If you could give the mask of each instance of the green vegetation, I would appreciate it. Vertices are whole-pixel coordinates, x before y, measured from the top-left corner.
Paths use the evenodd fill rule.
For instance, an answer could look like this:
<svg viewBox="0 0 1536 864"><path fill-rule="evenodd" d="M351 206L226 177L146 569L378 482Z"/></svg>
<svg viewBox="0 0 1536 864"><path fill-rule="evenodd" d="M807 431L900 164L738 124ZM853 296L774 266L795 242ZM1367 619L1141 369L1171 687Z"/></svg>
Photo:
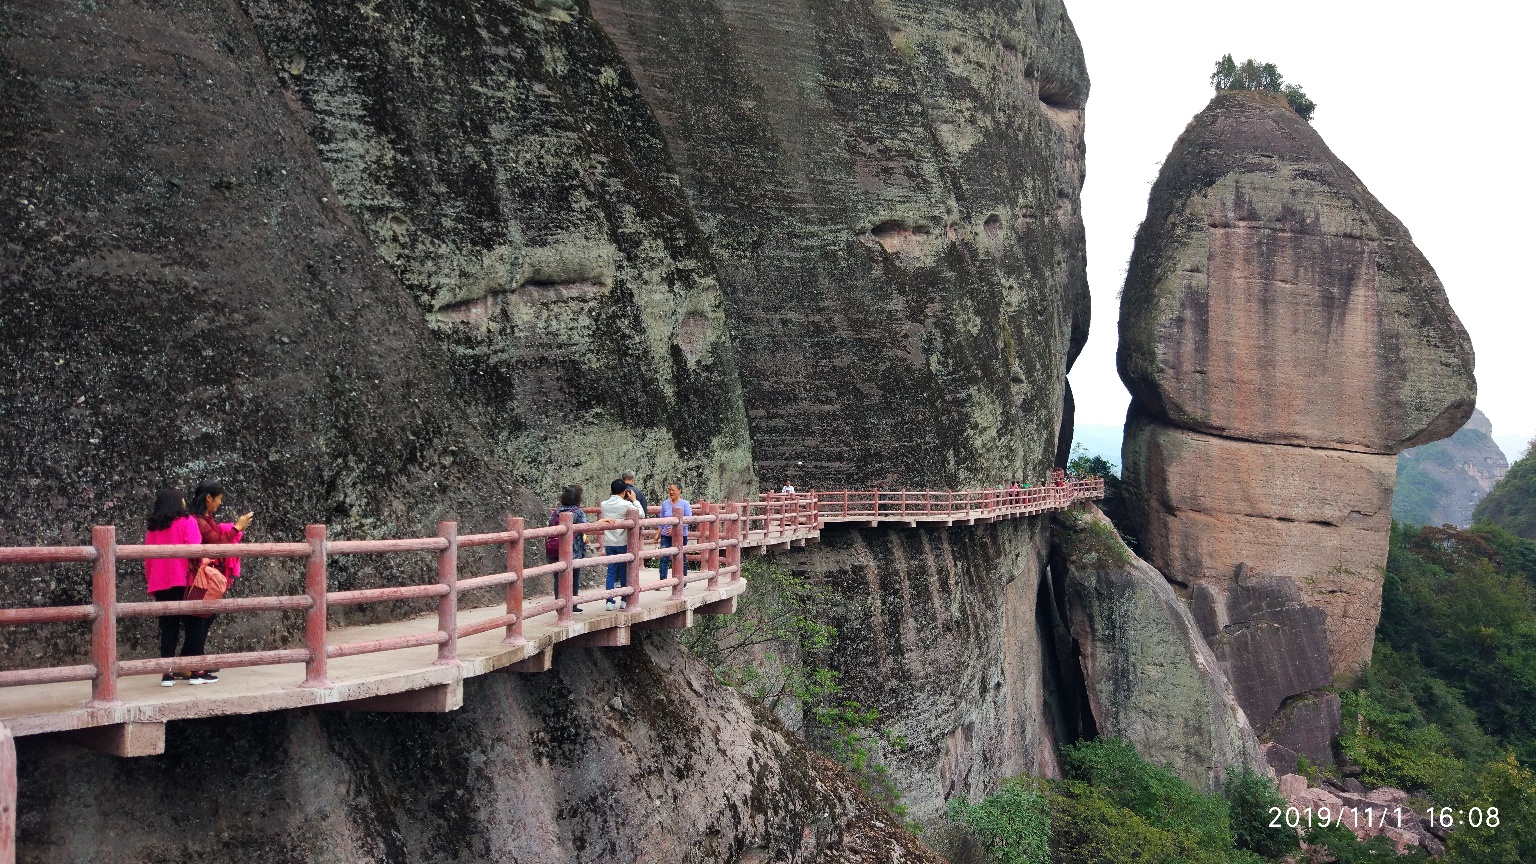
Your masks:
<svg viewBox="0 0 1536 864"><path fill-rule="evenodd" d="M1168 769L1146 763L1128 742L1111 739L1073 744L1062 749L1064 778L1055 782L1019 777L979 803L951 802L949 816L974 834L992 862L1003 864L1119 864L1252 864L1297 851L1299 845L1294 831L1269 828L1269 807L1281 804L1271 780L1248 769L1231 776L1223 794L1200 793Z"/></svg>
<svg viewBox="0 0 1536 864"><path fill-rule="evenodd" d="M1127 518L1126 504L1123 494L1123 482L1113 464L1104 457L1091 453L1081 444L1074 444L1067 469L1070 474L1076 477L1098 476L1105 480L1105 498L1098 502L1099 509L1109 518L1119 532L1125 544L1134 548L1136 542L1134 537L1128 533L1129 522Z"/></svg>
<svg viewBox="0 0 1536 864"><path fill-rule="evenodd" d="M1474 519L1480 523L1486 522L1503 528L1527 540L1536 541L1536 447L1528 447L1526 453L1510 467L1509 472L1478 505L1474 512Z"/></svg>
<svg viewBox="0 0 1536 864"><path fill-rule="evenodd" d="M1050 861L1051 819L1046 796L1037 788L1034 779L1021 777L1005 782L999 792L974 805L960 799L951 799L946 813L951 820L968 828L978 839L991 860L1001 864L1042 864Z"/></svg>
<svg viewBox="0 0 1536 864"><path fill-rule="evenodd" d="M755 558L742 560L743 574L752 588L740 596L737 615L703 617L681 635L682 643L711 667L720 681L761 702L774 713L796 706L808 714L807 742L848 769L866 791L899 817L908 811L878 754L906 748L903 738L880 728L878 711L846 698L835 671L816 664L814 659L832 648L837 630L815 619L817 609L834 602L827 589L799 578L786 568Z"/></svg>
<svg viewBox="0 0 1536 864"><path fill-rule="evenodd" d="M1447 840L1446 864L1487 864L1536 861L1536 779L1528 766L1536 759L1536 545L1496 526L1483 524L1468 530L1394 525L1383 591L1383 606L1373 660L1355 691L1342 693L1344 727L1338 743L1343 763L1367 785L1390 785L1409 790L1442 808L1498 807L1500 826L1455 830ZM1334 831L1312 833L1306 839L1326 845L1340 862L1379 860L1384 853Z"/></svg>
<svg viewBox="0 0 1536 864"><path fill-rule="evenodd" d="M1210 80L1216 91L1233 90L1254 90L1281 94L1290 106L1302 119L1310 121L1317 107L1315 102L1308 97L1298 85L1284 83L1282 75L1274 63L1260 63L1251 58L1238 65L1230 54L1226 54L1216 64Z"/></svg>

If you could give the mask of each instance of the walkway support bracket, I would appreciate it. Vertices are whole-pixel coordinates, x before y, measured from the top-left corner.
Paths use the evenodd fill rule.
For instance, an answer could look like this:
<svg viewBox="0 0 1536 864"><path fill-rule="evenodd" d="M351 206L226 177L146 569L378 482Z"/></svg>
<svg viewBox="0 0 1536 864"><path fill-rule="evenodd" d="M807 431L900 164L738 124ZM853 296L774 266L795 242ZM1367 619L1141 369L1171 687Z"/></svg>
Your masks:
<svg viewBox="0 0 1536 864"><path fill-rule="evenodd" d="M165 734L167 725L163 722L124 722L55 733L58 739L72 744L114 756L128 758L164 754L166 747Z"/></svg>

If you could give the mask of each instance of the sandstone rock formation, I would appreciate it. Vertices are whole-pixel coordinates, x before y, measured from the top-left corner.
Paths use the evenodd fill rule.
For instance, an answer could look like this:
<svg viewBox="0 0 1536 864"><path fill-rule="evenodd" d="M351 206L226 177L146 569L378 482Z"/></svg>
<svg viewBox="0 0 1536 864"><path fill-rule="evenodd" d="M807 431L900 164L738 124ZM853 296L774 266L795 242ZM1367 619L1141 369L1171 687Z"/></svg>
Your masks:
<svg viewBox="0 0 1536 864"><path fill-rule="evenodd" d="M348 538L426 532L441 517L483 531L509 512L539 519L553 491L573 479L593 488L624 467L686 480L695 499L740 493L752 484L962 486L1040 475L1060 453L1071 407L1064 374L1087 336L1088 300L1080 200L1087 73L1061 2L613 2L277 3L59 4L25 0L5 6L0 68L0 464L0 543L79 542L94 522L136 527L155 488L214 476L230 485L230 504L258 512L256 538L294 538L313 520ZM852 696L872 704L919 745L893 759L919 814L936 817L947 789L985 795L1002 776L1054 769L1051 695L1035 608L1047 540L1042 523L937 532L846 531L823 566L851 589L840 653ZM88 582L79 571L34 569L0 586L5 605L84 603ZM3 662L82 659L80 629L9 631ZM296 631L296 617L267 613L220 620L220 648L273 647ZM298 583L292 568L252 564L240 593L289 593ZM340 565L336 588L395 584L407 574ZM872 670L921 670L916 691L858 667L862 645L879 648ZM151 622L123 625L124 654L149 653ZM120 596L142 600L140 576L123 567Z"/></svg>
<svg viewBox="0 0 1536 864"><path fill-rule="evenodd" d="M559 651L554 669L535 675L500 674L468 681L463 709L447 715L294 712L172 724L165 755L124 761L40 738L23 738L19 747L21 864L113 861L128 864L287 862L408 862L511 861L554 864L600 861L748 862L940 862L840 773L763 717L667 637L653 637L642 647Z"/></svg>
<svg viewBox="0 0 1536 864"><path fill-rule="evenodd" d="M1123 453L1126 490L1141 554L1184 593L1253 726L1268 737L1287 736L1294 743L1318 737L1287 733L1286 718L1314 716L1312 711L1278 713L1289 701L1351 676L1370 658L1389 532L1396 453L1452 434L1470 416L1475 398L1472 348L1432 269L1402 226L1278 96L1247 91L1222 92L1190 123L1165 161L1138 235L1122 300L1118 366L1133 396ZM1304 754L1327 761L1327 752Z"/></svg>
<svg viewBox="0 0 1536 864"><path fill-rule="evenodd" d="M1475 410L1467 423L1450 438L1406 450L1399 455L1392 511L1395 519L1417 525L1454 525L1465 529L1472 524L1474 509L1509 470L1507 458L1492 437L1492 424L1482 412Z"/></svg>
<svg viewBox="0 0 1536 864"><path fill-rule="evenodd" d="M1031 520L982 526L916 530L832 528L823 532L821 545L779 557L796 575L828 590L838 602L818 617L839 631L833 648L813 661L837 672L846 696L879 713L881 727L902 737L904 747L876 754L889 769L912 818L939 828L946 800L960 795L974 800L992 793L1001 779L1024 773L1057 775L1058 726L1054 717L1050 626L1041 627L1036 617L1048 540L1044 524Z"/></svg>
<svg viewBox="0 0 1536 864"><path fill-rule="evenodd" d="M791 3L688 0L593 0L591 11L629 66L639 91L652 108L700 226L708 233L725 297L759 474L774 485L790 475L802 489L862 486L957 487L1039 475L1055 455L1067 366L1086 340L1089 308L1079 194L1083 178L1083 110L1089 86L1080 46L1060 0L909 3L827 0Z"/></svg>
<svg viewBox="0 0 1536 864"><path fill-rule="evenodd" d="M1232 766L1261 764L1259 743L1221 668L1189 609L1160 574L1126 547L1107 518L1090 506L1056 518L1051 579L1060 597L1061 615L1070 630L1096 733L1128 740L1148 762L1171 765L1184 779L1199 788L1215 788Z"/></svg>

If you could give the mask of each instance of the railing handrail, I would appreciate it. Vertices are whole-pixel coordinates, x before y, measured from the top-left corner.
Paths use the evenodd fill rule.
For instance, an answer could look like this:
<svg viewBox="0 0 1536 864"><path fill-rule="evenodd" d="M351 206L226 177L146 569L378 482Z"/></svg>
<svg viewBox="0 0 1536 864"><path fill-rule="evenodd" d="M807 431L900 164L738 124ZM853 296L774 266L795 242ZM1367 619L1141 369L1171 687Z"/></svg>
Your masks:
<svg viewBox="0 0 1536 864"><path fill-rule="evenodd" d="M691 582L707 581L709 590L741 580L741 554L745 548L783 545L815 539L825 523L842 521L897 522L1024 517L1103 495L1103 479L1090 478L1025 489L927 490L840 490L832 492L764 493L754 500L730 503L695 502L693 516L654 517L574 524L570 513L560 513L558 525L528 527L522 518L508 518L505 531L459 535L457 522L441 522L437 536L393 539L330 540L325 525L309 525L304 542L163 545L117 544L113 526L96 526L89 546L0 547L0 564L92 563L92 603L85 605L0 609L0 627L76 621L92 622L91 664L0 671L0 687L91 679L93 705L114 705L120 675L196 670L208 665L234 667L305 662L305 687L327 686L327 659L425 645L437 645L439 664L457 664L457 639L505 626L507 643L522 644L525 619L554 612L560 625L571 624L571 609L581 601L627 596L637 605L643 592L666 589L679 598ZM122 661L117 658L116 623L125 618L259 611L303 611L305 618L305 648L239 652L208 657L180 657ZM119 562L202 557L306 559L304 593L206 601L117 601L116 566ZM328 643L327 615L329 607L425 598L438 600L437 630L386 639L340 644ZM432 553L438 558L437 579L426 583L332 592L327 583L328 560L335 556ZM627 587L571 597L573 570L610 563L638 563L671 556L676 576L644 584L640 566ZM459 626L458 605L461 593L505 586L506 613L488 622ZM506 570L459 579L458 549L492 545L505 546ZM626 553L576 559L574 537L609 530L626 531ZM523 587L532 575L555 575L558 597L524 610ZM559 537L559 561L524 569L526 541ZM688 526L685 544L647 549L643 529ZM690 558L701 561L693 575L681 564Z"/></svg>

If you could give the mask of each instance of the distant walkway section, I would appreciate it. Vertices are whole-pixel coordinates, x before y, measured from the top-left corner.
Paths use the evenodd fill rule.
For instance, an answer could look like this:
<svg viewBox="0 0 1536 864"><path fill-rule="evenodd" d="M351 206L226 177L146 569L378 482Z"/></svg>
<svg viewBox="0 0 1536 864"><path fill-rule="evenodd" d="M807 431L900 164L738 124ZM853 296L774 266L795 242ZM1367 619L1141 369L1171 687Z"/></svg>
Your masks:
<svg viewBox="0 0 1536 864"><path fill-rule="evenodd" d="M509 518L504 531L459 535L456 522L443 522L434 537L373 540L330 539L325 525L309 525L303 542L239 544L239 558L284 558L304 561L304 594L170 602L118 598L118 564L157 558L225 557L229 545L118 545L114 526L96 526L90 546L0 547L0 564L88 564L91 569L92 602L84 605L0 609L0 627L89 621L91 663L0 671L0 864L14 861L15 771L12 737L50 733L120 757L163 753L167 721L301 708L391 712L445 712L461 707L464 679L499 670L538 672L550 668L554 646L601 647L629 645L633 631L689 628L695 615L731 613L747 584L741 573L742 555L816 543L824 525L971 525L1065 509L1076 501L1103 497L1103 480L1089 479L1030 488L959 491L876 490L764 495L751 502L696 505L694 516L636 519L609 524L574 524L567 512L556 525L529 528L521 518ZM123 659L118 655L117 624L122 619L197 614L235 614L265 611L301 612L306 620L304 644L282 649L170 658ZM328 562L343 555L435 555L437 579L423 584L340 591L329 588ZM437 600L437 614L363 626L328 628L328 613L335 607L429 598ZM587 591L570 600L574 569L638 561L640 574L629 587ZM608 528L628 532L627 553L574 559L574 538ZM479 575L461 574L459 552L476 547L498 547L506 556L503 570ZM206 669L232 670L214 685L161 688L158 675ZM486 587L505 590L505 603L473 609L459 607L461 593ZM685 547L657 548L654 528L690 525ZM542 545L556 537L559 561L526 567L525 550ZM552 576L560 589L556 597L524 597L525 582L537 576ZM627 601L624 609L574 611L582 603L604 604L612 598ZM663 556L674 556L669 579L647 566Z"/></svg>

